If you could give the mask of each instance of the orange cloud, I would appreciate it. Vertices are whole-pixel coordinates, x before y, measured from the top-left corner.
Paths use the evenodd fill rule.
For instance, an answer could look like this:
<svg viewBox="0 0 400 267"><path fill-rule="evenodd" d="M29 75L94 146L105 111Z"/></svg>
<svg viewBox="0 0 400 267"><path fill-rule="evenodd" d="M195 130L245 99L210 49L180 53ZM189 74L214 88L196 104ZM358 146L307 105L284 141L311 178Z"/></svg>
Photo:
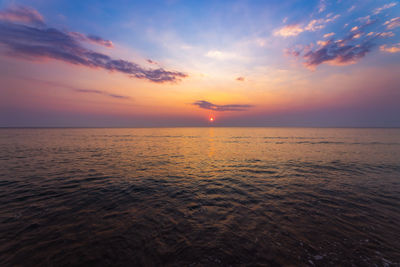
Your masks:
<svg viewBox="0 0 400 267"><path fill-rule="evenodd" d="M356 31L360 28L358 26L354 26L351 30L352 31Z"/></svg>
<svg viewBox="0 0 400 267"><path fill-rule="evenodd" d="M331 41L317 41L317 44L321 46L325 46Z"/></svg>
<svg viewBox="0 0 400 267"><path fill-rule="evenodd" d="M332 36L336 34L333 32L330 33L324 34L323 37L326 38L332 37Z"/></svg>
<svg viewBox="0 0 400 267"><path fill-rule="evenodd" d="M400 43L397 44L393 46L388 46L384 45L380 46L380 50L384 52L395 53L400 52Z"/></svg>
<svg viewBox="0 0 400 267"><path fill-rule="evenodd" d="M296 36L303 32L304 30L300 25L296 24L292 25L287 25L274 32L274 35L277 36L287 37L292 36Z"/></svg>

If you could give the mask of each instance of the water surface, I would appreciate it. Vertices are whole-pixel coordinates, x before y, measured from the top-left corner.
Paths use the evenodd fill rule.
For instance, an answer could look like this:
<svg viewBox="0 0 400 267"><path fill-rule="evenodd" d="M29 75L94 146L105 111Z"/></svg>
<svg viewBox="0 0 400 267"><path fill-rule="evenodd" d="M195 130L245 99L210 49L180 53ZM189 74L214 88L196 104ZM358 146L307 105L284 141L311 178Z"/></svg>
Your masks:
<svg viewBox="0 0 400 267"><path fill-rule="evenodd" d="M392 266L400 264L400 129L238 128L150 128L146 129L0 129L0 266L124 265L169 266L306 265L329 265Z"/></svg>

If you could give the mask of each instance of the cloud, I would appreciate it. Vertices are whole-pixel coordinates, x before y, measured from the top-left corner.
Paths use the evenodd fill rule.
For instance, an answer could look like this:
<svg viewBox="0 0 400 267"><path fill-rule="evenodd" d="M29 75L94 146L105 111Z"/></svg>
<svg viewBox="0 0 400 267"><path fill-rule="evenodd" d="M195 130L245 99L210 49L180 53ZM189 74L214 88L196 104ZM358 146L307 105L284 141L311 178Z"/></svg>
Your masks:
<svg viewBox="0 0 400 267"><path fill-rule="evenodd" d="M299 57L302 52L300 48L300 51L296 49L291 48L290 50L289 48L284 50L285 54L290 56Z"/></svg>
<svg viewBox="0 0 400 267"><path fill-rule="evenodd" d="M288 37L291 36L296 36L303 32L305 30L298 24L294 24L292 25L287 25L275 31L274 34L276 36Z"/></svg>
<svg viewBox="0 0 400 267"><path fill-rule="evenodd" d="M158 63L157 62L150 59L145 60L150 64L158 65Z"/></svg>
<svg viewBox="0 0 400 267"><path fill-rule="evenodd" d="M341 45L344 43L340 42L329 41L324 45L314 51L307 52L304 56L305 61L306 59L305 65L312 68L316 66L325 62L336 65L342 65L353 64L359 59L365 56L370 50L372 45L368 42L362 44L354 45Z"/></svg>
<svg viewBox="0 0 400 267"><path fill-rule="evenodd" d="M279 29L274 32L274 35L277 36L287 37L296 36L306 31L310 31L312 32L325 28L326 24L332 22L338 18L340 17L340 15L336 15L332 17L331 13L324 18L318 19L314 19L312 20L304 26L303 26L299 24L286 25Z"/></svg>
<svg viewBox="0 0 400 267"><path fill-rule="evenodd" d="M383 33L379 33L376 35L380 35L380 36L385 38L389 37L393 37L396 35L392 32L381 32Z"/></svg>
<svg viewBox="0 0 400 267"><path fill-rule="evenodd" d="M82 93L96 94L119 99L131 99L131 97L127 96L110 93L108 92L95 89L87 89L77 88L74 86L69 85L53 81L49 81L37 79L27 78L22 78L22 79L30 81L34 81L36 83L42 84L46 86L53 87L58 87L67 89L75 92Z"/></svg>
<svg viewBox="0 0 400 267"><path fill-rule="evenodd" d="M243 77L238 77L237 76L236 81L243 81L246 79Z"/></svg>
<svg viewBox="0 0 400 267"><path fill-rule="evenodd" d="M324 22L326 22L322 19L317 19L319 20L313 19L315 20L311 20L305 28L305 30L310 31L315 31L321 29L325 27Z"/></svg>
<svg viewBox="0 0 400 267"><path fill-rule="evenodd" d="M285 53L304 60L304 64L307 68L314 69L319 65L325 63L333 65L343 65L354 64L368 53L376 46L375 41L378 38L382 40L389 37L393 37L395 33L388 31L390 32L370 32L367 34L364 32L365 28L376 22L376 20L372 20L368 17L361 18L362 24L353 27L344 38L336 40L332 38L328 40L320 40L316 42L317 46L313 44L305 46L298 44L289 49L285 49ZM397 52L397 46L389 47L382 45L380 49L387 52ZM327 34L323 37L331 37L331 34Z"/></svg>
<svg viewBox="0 0 400 267"><path fill-rule="evenodd" d="M13 22L26 23L38 26L44 26L44 20L42 16L35 10L29 7L17 6L16 5L8 8L4 10L0 10L0 20L3 21Z"/></svg>
<svg viewBox="0 0 400 267"><path fill-rule="evenodd" d="M386 52L392 53L396 53L400 52L400 43L399 43L397 44L396 44L392 46L381 45L380 48L381 51Z"/></svg>
<svg viewBox="0 0 400 267"><path fill-rule="evenodd" d="M332 36L336 34L333 32L330 33L324 34L323 37L326 38L332 37Z"/></svg>
<svg viewBox="0 0 400 267"><path fill-rule="evenodd" d="M383 6L379 8L377 8L372 12L376 15L380 13L384 10L391 8L397 5L398 4L394 2L392 3L386 4Z"/></svg>
<svg viewBox="0 0 400 267"><path fill-rule="evenodd" d="M362 30L373 22L368 22L356 28L354 27L348 35L344 38L340 40L330 40L322 43L318 49L309 51L304 54L303 57L306 61L304 63L306 67L310 68L314 68L318 65L323 63L327 63L335 65L343 65L354 64L358 60L366 55L370 51L373 46L373 39L380 36L379 35L369 36L365 38L361 38L363 34Z"/></svg>
<svg viewBox="0 0 400 267"><path fill-rule="evenodd" d="M356 7L357 6L353 5L346 11L350 12L353 11Z"/></svg>
<svg viewBox="0 0 400 267"><path fill-rule="evenodd" d="M135 78L144 79L157 83L170 82L175 82L188 76L184 73L175 71L169 71L162 68L154 69L146 69L133 62L112 58L108 55L91 50L82 45L82 41L86 41L93 42L107 46L107 41L99 37L89 36L77 33L69 33L54 28L40 27L33 25L25 25L15 23L7 18L0 20L0 42L5 48L2 52L10 56L27 59L43 60L48 58L62 61L73 64L92 68L96 68L123 73Z"/></svg>
<svg viewBox="0 0 400 267"><path fill-rule="evenodd" d="M69 34L74 38L77 40L91 43L111 48L113 47L113 43L109 40L106 40L100 37L92 35L87 35L77 32L70 32Z"/></svg>
<svg viewBox="0 0 400 267"><path fill-rule="evenodd" d="M365 24L366 23L371 23L374 21L372 20L370 15L366 15L368 16L361 17L357 19L357 21L361 21L360 22Z"/></svg>
<svg viewBox="0 0 400 267"><path fill-rule="evenodd" d="M250 108L254 106L250 105L244 104L237 104L221 105L217 105L204 100L200 100L193 103L193 105L195 105L199 107L199 108L217 111L245 111Z"/></svg>
<svg viewBox="0 0 400 267"><path fill-rule="evenodd" d="M356 31L360 28L358 26L354 26L351 30L352 31Z"/></svg>
<svg viewBox="0 0 400 267"><path fill-rule="evenodd" d="M88 34L87 39L94 43L102 45L106 47L113 47L113 43L111 41L102 39L102 38L97 36L91 35L89 35Z"/></svg>
<svg viewBox="0 0 400 267"><path fill-rule="evenodd" d="M121 99L130 99L130 97L128 96L119 95L106 92L98 90L92 89L74 89L74 91L81 93L86 93L102 95L114 98Z"/></svg>
<svg viewBox="0 0 400 267"><path fill-rule="evenodd" d="M366 27L376 23L379 18L373 18L372 14L355 19L359 25L353 25L349 28L349 23L345 23L345 29L347 26L348 32L340 39L333 38L341 33L327 33L322 35L324 39L320 38L315 40L307 45L297 44L292 44L292 47L284 50L285 54L293 56L302 60L304 64L307 68L314 69L320 64L343 65L353 64L368 54L371 50L377 46L375 40L380 38L381 42L387 38L394 37L395 33L390 30L400 27L400 17L393 18L380 25L376 25L374 31L365 31ZM298 24L289 26L285 26L275 32L275 35L288 36L296 36L303 32L315 32L324 28L328 23L336 20L341 15L334 15L330 13L322 18L311 19L307 24ZM398 45L392 46L381 45L380 48L382 51L395 53L398 52ZM374 14L379 14L384 10L394 7L398 3L390 3L374 10ZM352 6L348 11L354 10L356 6Z"/></svg>
<svg viewBox="0 0 400 267"><path fill-rule="evenodd" d="M324 0L320 0L318 7L318 12L321 13L326 10L326 1Z"/></svg>
<svg viewBox="0 0 400 267"><path fill-rule="evenodd" d="M331 41L323 41L319 40L321 41L317 41L317 45L321 46L325 46Z"/></svg>
<svg viewBox="0 0 400 267"><path fill-rule="evenodd" d="M388 29L392 29L396 28L400 26L400 17L395 17L397 18L394 18L390 20L385 22L384 24L387 28Z"/></svg>

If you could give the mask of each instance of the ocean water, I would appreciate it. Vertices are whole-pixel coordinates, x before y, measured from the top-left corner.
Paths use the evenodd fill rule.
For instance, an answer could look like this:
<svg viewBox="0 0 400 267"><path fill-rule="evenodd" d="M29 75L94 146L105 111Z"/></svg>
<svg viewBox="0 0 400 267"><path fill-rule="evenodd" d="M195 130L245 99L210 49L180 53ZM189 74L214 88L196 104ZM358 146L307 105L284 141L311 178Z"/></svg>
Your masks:
<svg viewBox="0 0 400 267"><path fill-rule="evenodd" d="M282 265L303 266L400 266L400 129L331 129L309 128L149 128L145 129L0 129L0 266L92 266L242 266L253 265L278 266Z"/></svg>

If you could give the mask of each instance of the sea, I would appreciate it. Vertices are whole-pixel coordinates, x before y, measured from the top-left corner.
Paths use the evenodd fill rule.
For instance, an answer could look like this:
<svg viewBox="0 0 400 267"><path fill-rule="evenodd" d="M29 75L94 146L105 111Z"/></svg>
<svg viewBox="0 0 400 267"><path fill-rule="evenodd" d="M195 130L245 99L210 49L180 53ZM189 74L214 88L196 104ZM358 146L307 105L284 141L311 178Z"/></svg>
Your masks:
<svg viewBox="0 0 400 267"><path fill-rule="evenodd" d="M232 128L205 127L193 128L0 128L0 266L400 266L400 128Z"/></svg>

